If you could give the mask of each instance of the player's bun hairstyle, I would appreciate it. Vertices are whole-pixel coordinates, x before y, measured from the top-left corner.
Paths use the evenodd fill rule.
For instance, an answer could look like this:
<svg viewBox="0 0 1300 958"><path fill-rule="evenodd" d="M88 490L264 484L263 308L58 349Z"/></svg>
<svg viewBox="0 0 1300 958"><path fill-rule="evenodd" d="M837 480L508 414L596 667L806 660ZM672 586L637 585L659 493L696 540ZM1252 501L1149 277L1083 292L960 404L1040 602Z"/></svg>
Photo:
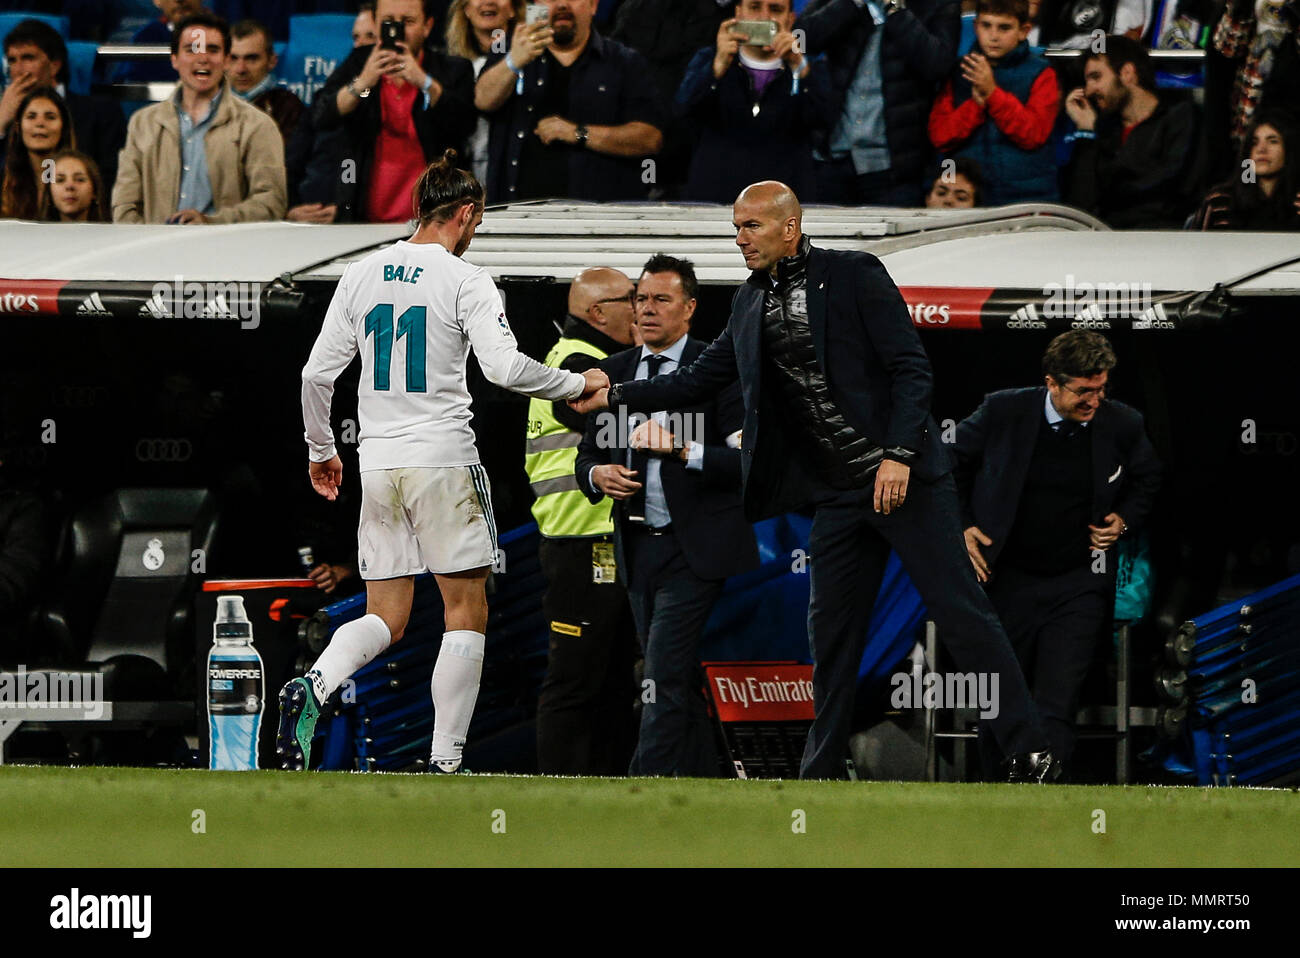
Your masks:
<svg viewBox="0 0 1300 958"><path fill-rule="evenodd" d="M457 153L454 149L447 149L439 159L430 164L416 182L413 192L413 206L415 215L420 224L447 222L459 208L470 202L477 208L483 207L485 200L484 188L471 172L456 167Z"/></svg>

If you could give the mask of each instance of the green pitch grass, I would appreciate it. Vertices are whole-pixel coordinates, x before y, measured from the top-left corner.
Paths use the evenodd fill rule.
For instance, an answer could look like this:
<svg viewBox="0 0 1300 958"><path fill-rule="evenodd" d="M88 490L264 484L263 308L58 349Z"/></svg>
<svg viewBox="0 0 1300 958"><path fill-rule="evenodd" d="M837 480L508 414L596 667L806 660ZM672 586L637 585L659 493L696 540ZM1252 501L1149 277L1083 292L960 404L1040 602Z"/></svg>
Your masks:
<svg viewBox="0 0 1300 958"><path fill-rule="evenodd" d="M252 773L104 768L0 767L0 866L352 865L357 866L532 865L840 865L1293 866L1300 858L1300 803L1293 792L1224 789L672 780L256 772ZM1104 812L1104 834L1093 829Z"/></svg>

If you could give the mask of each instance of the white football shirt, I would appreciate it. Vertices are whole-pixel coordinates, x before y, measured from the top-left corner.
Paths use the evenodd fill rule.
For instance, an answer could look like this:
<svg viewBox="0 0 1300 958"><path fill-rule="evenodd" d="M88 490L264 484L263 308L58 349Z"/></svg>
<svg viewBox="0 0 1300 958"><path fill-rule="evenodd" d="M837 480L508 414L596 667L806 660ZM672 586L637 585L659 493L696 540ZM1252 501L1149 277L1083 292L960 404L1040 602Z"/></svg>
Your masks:
<svg viewBox="0 0 1300 958"><path fill-rule="evenodd" d="M480 462L471 427L471 398L466 385L466 357L471 346L488 381L526 395L552 400L576 398L586 385L582 375L546 366L521 353L507 321L500 295L486 270L469 264L437 243L420 244L400 241L345 268L303 373L302 404L310 460L323 463L336 453L329 413L335 380L360 350L362 365L358 401L360 470L365 471L395 468L470 465Z"/></svg>

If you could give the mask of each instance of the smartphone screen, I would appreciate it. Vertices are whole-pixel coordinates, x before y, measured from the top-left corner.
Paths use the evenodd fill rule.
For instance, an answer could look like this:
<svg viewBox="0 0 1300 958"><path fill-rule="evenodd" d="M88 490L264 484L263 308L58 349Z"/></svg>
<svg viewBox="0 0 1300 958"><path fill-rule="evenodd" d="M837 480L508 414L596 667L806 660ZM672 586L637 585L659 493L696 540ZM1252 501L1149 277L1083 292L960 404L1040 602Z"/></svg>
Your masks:
<svg viewBox="0 0 1300 958"><path fill-rule="evenodd" d="M526 5L526 25L532 25L540 22L543 23L549 21L549 8L547 5L538 3L530 3Z"/></svg>

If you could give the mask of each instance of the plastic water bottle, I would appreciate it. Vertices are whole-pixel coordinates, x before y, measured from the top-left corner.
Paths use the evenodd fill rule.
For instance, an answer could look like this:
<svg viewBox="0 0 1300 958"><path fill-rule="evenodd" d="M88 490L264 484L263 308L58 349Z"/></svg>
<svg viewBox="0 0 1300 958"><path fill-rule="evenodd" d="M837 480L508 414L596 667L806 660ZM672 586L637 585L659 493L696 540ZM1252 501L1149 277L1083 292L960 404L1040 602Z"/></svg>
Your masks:
<svg viewBox="0 0 1300 958"><path fill-rule="evenodd" d="M207 698L210 732L210 770L252 770L258 768L258 740L264 700L263 662L252 643L252 627L244 608L242 596L220 596L218 602L213 644L207 657L208 691Z"/></svg>

